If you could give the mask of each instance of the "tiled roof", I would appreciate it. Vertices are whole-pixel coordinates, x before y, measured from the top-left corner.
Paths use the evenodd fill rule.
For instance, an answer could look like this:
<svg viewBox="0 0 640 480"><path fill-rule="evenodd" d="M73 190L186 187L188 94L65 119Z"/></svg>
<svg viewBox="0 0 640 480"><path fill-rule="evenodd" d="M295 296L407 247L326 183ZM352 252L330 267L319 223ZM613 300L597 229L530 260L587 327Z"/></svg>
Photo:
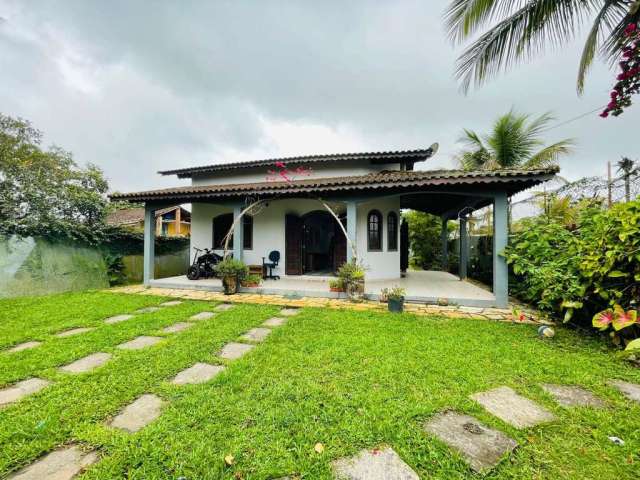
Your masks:
<svg viewBox="0 0 640 480"><path fill-rule="evenodd" d="M122 209L109 213L106 218L106 223L109 225L119 226L120 225L130 225L144 222L145 209L143 208L128 208ZM155 211L155 217L160 216L172 211L179 207L175 206L161 209ZM182 210L188 213L190 213L183 209Z"/></svg>
<svg viewBox="0 0 640 480"><path fill-rule="evenodd" d="M190 177L194 174L204 173L218 171L240 169L273 165L277 162L281 162L287 164L287 166L318 162L333 162L355 160L367 160L379 162L395 163L404 162L416 162L425 160L433 155L432 147L425 149L398 151L352 153L300 156L268 159L220 164L162 171L158 173L165 175L177 175L181 178Z"/></svg>
<svg viewBox="0 0 640 480"><path fill-rule="evenodd" d="M273 196L290 196L309 193L358 191L411 189L452 185L463 186L483 186L498 185L510 194L526 189L550 179L558 172L556 167L547 169L527 170L517 169L486 171L438 170L434 171L388 171L364 175L300 180L272 182L186 186L156 190L111 195L112 199L138 201L173 200L182 202L201 199L216 199L254 195Z"/></svg>

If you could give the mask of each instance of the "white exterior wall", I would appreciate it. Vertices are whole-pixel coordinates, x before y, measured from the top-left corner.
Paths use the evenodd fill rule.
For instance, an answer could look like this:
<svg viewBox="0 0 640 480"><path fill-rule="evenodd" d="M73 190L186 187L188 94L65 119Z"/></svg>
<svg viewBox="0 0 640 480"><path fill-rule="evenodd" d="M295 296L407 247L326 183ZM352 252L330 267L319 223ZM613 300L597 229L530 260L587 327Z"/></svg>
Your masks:
<svg viewBox="0 0 640 480"><path fill-rule="evenodd" d="M400 269L399 238L397 252L387 252L387 230L386 221L388 212L395 211L399 215L399 197L371 200L357 207L357 237L356 246L359 256L367 268L366 279L387 279L400 278ZM262 257L267 257L270 251L277 250L281 253L281 262L274 274L283 276L285 269L285 215L289 213L300 215L316 210L326 210L318 201L309 199L288 199L274 201L253 217L253 249L243 251L243 261L247 264L262 264ZM192 204L191 247L210 248L212 244L212 221L215 216L225 213L233 213L233 206L228 206L198 203ZM379 252L367 252L367 213L373 209L378 209L383 214L383 250ZM346 211L344 205L332 206L339 213ZM222 250L216 250L217 254L222 254Z"/></svg>
<svg viewBox="0 0 640 480"><path fill-rule="evenodd" d="M308 165L311 169L311 175L303 177L299 176L295 179L316 178L329 178L360 175L387 170L399 170L399 164L371 165L368 160L360 161L329 162L324 164L312 162ZM192 177L192 185L202 186L203 185L212 185L246 183L258 183L267 181L268 170L278 170L273 166L262 166L260 167L214 172L199 175ZM292 165L292 169L298 168L298 165Z"/></svg>

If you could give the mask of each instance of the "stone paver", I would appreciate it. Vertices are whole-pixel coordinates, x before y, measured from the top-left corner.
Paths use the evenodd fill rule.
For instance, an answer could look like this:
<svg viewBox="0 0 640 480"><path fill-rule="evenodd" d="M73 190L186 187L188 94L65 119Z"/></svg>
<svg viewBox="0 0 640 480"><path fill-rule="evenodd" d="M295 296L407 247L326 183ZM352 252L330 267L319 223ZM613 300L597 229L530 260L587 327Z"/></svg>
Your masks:
<svg viewBox="0 0 640 480"><path fill-rule="evenodd" d="M174 301L169 301L161 303L160 306L165 307L176 306L181 304L184 302L177 300L172 300Z"/></svg>
<svg viewBox="0 0 640 480"><path fill-rule="evenodd" d="M79 328L75 328L61 332L55 335L57 337L63 338L72 336L84 333L95 329L93 328L85 327L81 327Z"/></svg>
<svg viewBox="0 0 640 480"><path fill-rule="evenodd" d="M132 433L136 432L160 416L163 401L158 396L151 394L144 394L122 410L123 411L110 422L110 426L128 431Z"/></svg>
<svg viewBox="0 0 640 480"><path fill-rule="evenodd" d="M121 314L123 315L118 315L110 317L106 319L105 318L105 323L109 324L113 324L117 323L131 319L135 315L127 314Z"/></svg>
<svg viewBox="0 0 640 480"><path fill-rule="evenodd" d="M30 349L37 347L42 343L38 341L28 341L16 345L6 351L12 353Z"/></svg>
<svg viewBox="0 0 640 480"><path fill-rule="evenodd" d="M213 365L205 363L196 363L196 364L188 368L177 374L172 383L176 385L195 384L205 383L224 370L225 367L220 365Z"/></svg>
<svg viewBox="0 0 640 480"><path fill-rule="evenodd" d="M380 450L363 450L353 457L335 460L332 464L333 470L337 479L344 480L419 480L419 476L403 461L393 449L387 447Z"/></svg>
<svg viewBox="0 0 640 480"><path fill-rule="evenodd" d="M470 397L481 405L492 414L517 428L522 428L531 427L541 423L551 421L555 419L554 415L534 402L518 394L509 387L503 386L484 392L473 394Z"/></svg>
<svg viewBox="0 0 640 480"><path fill-rule="evenodd" d="M69 373L80 373L87 372L103 365L110 359L112 355L108 353L99 352L87 356L60 368L63 371Z"/></svg>
<svg viewBox="0 0 640 480"><path fill-rule="evenodd" d="M286 323L287 319L286 318L276 317L272 317L264 322L261 326L268 327L277 327L281 326Z"/></svg>
<svg viewBox="0 0 640 480"><path fill-rule="evenodd" d="M299 309L295 308L285 308L280 311L280 315L287 316L291 316L296 315L299 313Z"/></svg>
<svg viewBox="0 0 640 480"><path fill-rule="evenodd" d="M156 312L162 309L160 307L152 306L148 306L150 307L145 307L137 310L134 312L140 314Z"/></svg>
<svg viewBox="0 0 640 480"><path fill-rule="evenodd" d="M242 339L253 342L261 342L265 340L272 330L268 328L257 327L250 330L241 336Z"/></svg>
<svg viewBox="0 0 640 480"><path fill-rule="evenodd" d="M144 336L139 336L130 341L119 344L116 348L127 350L135 350L142 349L155 344L161 341L163 339L160 337Z"/></svg>
<svg viewBox="0 0 640 480"><path fill-rule="evenodd" d="M50 381L37 378L30 378L16 383L14 385L0 390L0 407L17 401L28 395L33 394L41 390L50 384Z"/></svg>
<svg viewBox="0 0 640 480"><path fill-rule="evenodd" d="M98 461L98 453L91 451L87 452L82 450L79 446L73 445L51 452L34 463L8 477L11 480L70 480L80 473L92 464Z"/></svg>
<svg viewBox="0 0 640 480"><path fill-rule="evenodd" d="M177 323L169 326L162 329L162 332L167 333L177 333L185 330L193 326L194 325L193 323L185 322L179 322Z"/></svg>
<svg viewBox="0 0 640 480"><path fill-rule="evenodd" d="M235 305L227 303L223 303L218 305L217 305L214 310L219 311L226 311L232 308Z"/></svg>
<svg viewBox="0 0 640 480"><path fill-rule="evenodd" d="M497 465L503 457L517 447L518 443L501 432L489 428L482 424L474 417L454 412L445 412L437 415L424 426L425 430L438 438L459 453L475 472L482 472L490 469Z"/></svg>
<svg viewBox="0 0 640 480"><path fill-rule="evenodd" d="M542 384L541 387L547 392L554 397L557 402L562 406L566 407L581 406L588 406L601 408L605 406L604 402L597 397L591 392L579 386L548 384Z"/></svg>
<svg viewBox="0 0 640 480"><path fill-rule="evenodd" d="M616 388L620 391L629 399L640 403L640 385L615 379L607 382L610 385Z"/></svg>
<svg viewBox="0 0 640 480"><path fill-rule="evenodd" d="M194 320L196 321L200 320L204 320L212 318L215 314L216 313L204 311L194 315L190 317L190 320Z"/></svg>
<svg viewBox="0 0 640 480"><path fill-rule="evenodd" d="M232 342L225 345L220 352L218 356L225 359L230 360L234 360L242 357L252 349L256 346L254 345Z"/></svg>

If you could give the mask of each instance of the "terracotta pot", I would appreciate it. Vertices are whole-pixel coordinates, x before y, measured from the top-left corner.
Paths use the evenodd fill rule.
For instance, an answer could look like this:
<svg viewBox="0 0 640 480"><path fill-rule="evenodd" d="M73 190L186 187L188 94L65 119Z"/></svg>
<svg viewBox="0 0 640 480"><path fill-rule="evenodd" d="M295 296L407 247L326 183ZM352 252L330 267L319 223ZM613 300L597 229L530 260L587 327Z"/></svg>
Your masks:
<svg viewBox="0 0 640 480"><path fill-rule="evenodd" d="M330 290L331 292L342 293L345 291L343 288L340 288L330 287Z"/></svg>
<svg viewBox="0 0 640 480"><path fill-rule="evenodd" d="M232 295L237 293L238 285L238 280L237 276L223 276L222 281L225 295Z"/></svg>

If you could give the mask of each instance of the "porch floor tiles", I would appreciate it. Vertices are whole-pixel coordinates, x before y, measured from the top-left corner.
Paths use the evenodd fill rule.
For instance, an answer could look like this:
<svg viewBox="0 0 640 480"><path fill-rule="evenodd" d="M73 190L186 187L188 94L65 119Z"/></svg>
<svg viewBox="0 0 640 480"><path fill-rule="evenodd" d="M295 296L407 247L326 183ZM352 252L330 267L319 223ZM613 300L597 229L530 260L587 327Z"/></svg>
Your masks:
<svg viewBox="0 0 640 480"><path fill-rule="evenodd" d="M419 480L419 476L407 465L393 449L387 447L382 449L364 450L352 457L335 460L332 464L336 479L345 480Z"/></svg>
<svg viewBox="0 0 640 480"><path fill-rule="evenodd" d="M87 452L82 450L79 446L73 445L51 452L34 463L8 477L9 480L70 480L89 466L98 461L98 453L91 451Z"/></svg>
<svg viewBox="0 0 640 480"><path fill-rule="evenodd" d="M518 443L501 432L486 427L473 417L455 412L449 411L437 415L424 425L426 431L434 435L449 446L460 453L461 455L474 471L481 472L491 469L500 462L503 457L517 447Z"/></svg>
<svg viewBox="0 0 640 480"><path fill-rule="evenodd" d="M109 423L110 426L134 433L146 426L160 416L162 406L164 402L158 396L151 394L144 394L126 407Z"/></svg>
<svg viewBox="0 0 640 480"><path fill-rule="evenodd" d="M503 386L484 392L477 393L469 396L482 406L490 413L517 428L525 428L534 426L540 423L552 421L556 418L554 415L534 402L518 394L509 387Z"/></svg>
<svg viewBox="0 0 640 480"><path fill-rule="evenodd" d="M210 380L223 371L225 367L220 365L213 365L205 363L197 363L177 374L172 383L176 385L197 384L204 383Z"/></svg>
<svg viewBox="0 0 640 480"><path fill-rule="evenodd" d="M24 397L38 392L50 384L52 383L47 380L36 378L30 378L16 383L12 386L0 389L0 407L18 401Z"/></svg>

